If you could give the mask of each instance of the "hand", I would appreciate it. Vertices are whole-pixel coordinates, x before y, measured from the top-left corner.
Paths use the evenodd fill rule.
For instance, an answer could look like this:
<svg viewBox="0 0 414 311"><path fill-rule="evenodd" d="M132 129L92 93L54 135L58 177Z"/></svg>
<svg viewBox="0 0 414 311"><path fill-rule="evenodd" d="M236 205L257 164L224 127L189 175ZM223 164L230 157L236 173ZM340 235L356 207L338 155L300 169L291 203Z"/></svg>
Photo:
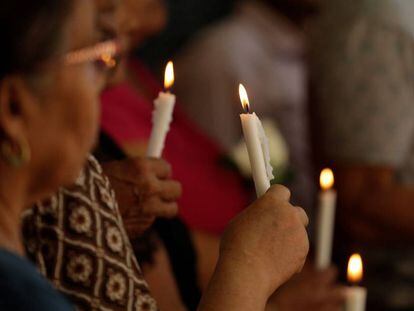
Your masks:
<svg viewBox="0 0 414 311"><path fill-rule="evenodd" d="M180 183L171 179L171 168L169 164L163 160L158 159L140 158L135 158L122 161L116 161L103 164L104 171L110 180L111 184L115 191L121 214L123 218L126 230L130 238L134 238L140 236L143 232L149 228L157 217L161 217L170 218L175 217L178 211L177 199L180 197L182 192Z"/></svg>
<svg viewBox="0 0 414 311"><path fill-rule="evenodd" d="M289 190L282 186L273 186L261 197L232 221L224 234L221 242L219 259L214 273L200 303L198 311L231 311L242 310L249 311L264 310L267 302L273 292L293 275L302 269L309 249L309 244L305 227L309 221L303 209L293 206L289 203L290 195Z"/></svg>
<svg viewBox="0 0 414 311"><path fill-rule="evenodd" d="M247 273L253 275L257 282L268 285L267 291L269 296L282 284L302 269L309 249L309 243L305 228L308 223L308 217L302 208L292 206L289 202L290 198L290 192L287 188L278 185L270 188L265 195L260 198L231 222L222 239L220 251L220 260L226 260L226 256L232 261L232 265L239 264L238 268L242 270L248 269Z"/></svg>
<svg viewBox="0 0 414 311"><path fill-rule="evenodd" d="M301 273L293 278L283 286L276 291L269 300L265 311L294 311L298 310L317 311L338 311L342 310L344 301L344 288L336 284L337 273L336 269L332 267L324 271L317 271L311 264L307 264Z"/></svg>

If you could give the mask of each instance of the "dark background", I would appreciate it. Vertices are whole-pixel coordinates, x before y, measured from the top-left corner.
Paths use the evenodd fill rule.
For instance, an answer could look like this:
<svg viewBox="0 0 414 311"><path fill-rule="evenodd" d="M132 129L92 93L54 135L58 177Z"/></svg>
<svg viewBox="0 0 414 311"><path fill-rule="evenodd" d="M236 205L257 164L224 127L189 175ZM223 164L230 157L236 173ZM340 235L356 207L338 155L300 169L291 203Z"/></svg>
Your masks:
<svg viewBox="0 0 414 311"><path fill-rule="evenodd" d="M165 30L159 35L149 40L137 53L157 74L161 73L163 65L170 59L174 57L175 53L191 38L193 34L210 23L219 19L228 14L237 0L166 0L169 13L169 21Z"/></svg>

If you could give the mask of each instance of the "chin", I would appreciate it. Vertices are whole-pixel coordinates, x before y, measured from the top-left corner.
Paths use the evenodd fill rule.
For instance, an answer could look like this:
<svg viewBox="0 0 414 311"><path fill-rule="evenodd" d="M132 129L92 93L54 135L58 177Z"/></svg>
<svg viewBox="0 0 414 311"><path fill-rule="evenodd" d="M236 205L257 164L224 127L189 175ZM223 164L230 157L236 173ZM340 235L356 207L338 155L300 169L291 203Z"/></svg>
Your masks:
<svg viewBox="0 0 414 311"><path fill-rule="evenodd" d="M54 171L50 170L50 174L49 191L48 190L49 195L52 194L62 187L72 187L76 181L79 177L84 167L89 156L89 152L81 153L85 156L80 157L79 155L71 157L67 157L65 161L60 161L59 165Z"/></svg>

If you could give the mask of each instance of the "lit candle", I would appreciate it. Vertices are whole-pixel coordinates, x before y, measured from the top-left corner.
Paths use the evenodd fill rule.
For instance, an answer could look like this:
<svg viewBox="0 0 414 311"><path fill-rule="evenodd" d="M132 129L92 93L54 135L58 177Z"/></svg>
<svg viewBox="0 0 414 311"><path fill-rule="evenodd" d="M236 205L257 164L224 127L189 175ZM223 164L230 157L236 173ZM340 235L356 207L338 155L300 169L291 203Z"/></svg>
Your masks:
<svg viewBox="0 0 414 311"><path fill-rule="evenodd" d="M355 254L350 257L348 265L348 281L355 285L346 288L346 294L345 311L364 311L366 306L367 289L363 287L357 285L361 282L363 275L363 266L361 257L359 254Z"/></svg>
<svg viewBox="0 0 414 311"><path fill-rule="evenodd" d="M256 193L259 198L263 194L270 188L270 182L273 178L273 169L270 163L269 145L267 136L266 136L261 122L255 113L250 113L250 104L246 90L241 83L239 86L239 94L242 105L245 112L240 115L243 131L252 170L252 174L255 185Z"/></svg>
<svg viewBox="0 0 414 311"><path fill-rule="evenodd" d="M164 150L165 140L169 130L173 115L174 108L176 99L175 95L171 94L170 90L174 83L174 75L173 62L168 62L165 72L165 77L164 86L165 90L164 92L160 92L158 98L154 102L153 120L153 125L151 134L148 145L147 154L148 157L159 158L162 156L163 148Z"/></svg>
<svg viewBox="0 0 414 311"><path fill-rule="evenodd" d="M316 256L315 260L316 268L320 270L326 269L330 266L331 262L332 247L333 241L335 217L336 201L337 194L335 190L333 190L334 180L334 176L331 169L325 169L321 172L320 179L321 192L319 194L319 205L316 223Z"/></svg>

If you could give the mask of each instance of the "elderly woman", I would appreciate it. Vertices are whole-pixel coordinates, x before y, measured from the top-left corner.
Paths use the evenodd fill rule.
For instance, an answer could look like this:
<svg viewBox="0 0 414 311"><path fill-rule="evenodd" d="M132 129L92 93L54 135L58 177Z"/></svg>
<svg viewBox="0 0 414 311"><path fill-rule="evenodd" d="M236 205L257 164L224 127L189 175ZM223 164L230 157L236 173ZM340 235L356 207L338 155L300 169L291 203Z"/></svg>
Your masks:
<svg viewBox="0 0 414 311"><path fill-rule="evenodd" d="M21 215L25 208L64 184L72 183L84 163L88 152L94 144L99 118L98 96L104 84L105 72L99 63L92 61L75 62L73 58L67 57L79 51L98 44L94 22L95 11L91 1L75 0L43 0L39 1L12 1L2 2L0 6L0 31L2 39L2 46L0 72L0 159L0 234L0 310L72 310L71 306L41 277L33 266L24 259L24 251L20 233Z"/></svg>
<svg viewBox="0 0 414 311"><path fill-rule="evenodd" d="M110 310L124 310L130 306L138 310L142 309L153 310L157 308L139 268L129 238L134 239L142 234L152 223L156 216L170 217L175 215L177 210L176 200L181 191L179 183L170 179L171 171L169 165L162 160L141 158L119 161L106 162L104 168L90 155L87 162L75 183L61 188L52 196L38 203L25 213L23 233L27 255L38 267L42 274L50 280L57 289L68 297L76 306L78 310L92 310L102 308ZM110 0L95 1L97 14L95 20L99 37L103 40L113 38L115 34L115 12L118 7L116 1ZM107 76L113 78L113 70L110 70ZM104 174L109 173L109 180Z"/></svg>
<svg viewBox="0 0 414 311"><path fill-rule="evenodd" d="M21 238L21 216L24 210L35 202L56 191L60 186L72 183L78 175L96 138L99 113L98 97L106 79L101 62L94 61L103 57L96 52L108 45L97 45L94 4L91 0L52 1L42 0L28 3L22 0L0 4L0 35L4 39L0 69L0 194L0 234L0 306L2 310L71 310L70 305L60 297L24 258L23 244ZM258 310L263 309L269 296L281 285L302 267L308 250L308 242L305 229L307 218L302 209L293 207L289 202L290 194L284 187L275 186L234 220L225 233L221 245L221 251L215 273L200 305L199 310ZM83 279L80 265L73 265L71 269ZM116 251L120 245L112 238L109 247ZM102 272L102 263L92 262L92 268ZM81 175L77 183L87 182L90 177ZM58 222L71 222L58 214ZM147 304L140 309L149 309ZM105 55L113 51L109 48ZM74 226L81 230L84 226ZM129 304L126 309L134 307ZM63 251L58 247L57 252Z"/></svg>

